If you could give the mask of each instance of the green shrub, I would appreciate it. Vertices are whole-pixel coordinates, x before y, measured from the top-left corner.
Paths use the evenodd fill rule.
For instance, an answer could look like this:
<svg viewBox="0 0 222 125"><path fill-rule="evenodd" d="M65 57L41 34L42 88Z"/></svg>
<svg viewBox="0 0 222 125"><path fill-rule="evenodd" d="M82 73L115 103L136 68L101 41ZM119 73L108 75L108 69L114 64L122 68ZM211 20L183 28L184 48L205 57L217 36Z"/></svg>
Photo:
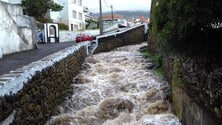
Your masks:
<svg viewBox="0 0 222 125"><path fill-rule="evenodd" d="M48 18L36 18L37 21L41 23L42 26L44 24L42 23L53 23L53 20ZM60 30L69 30L69 29L68 25L62 23L58 23L58 26ZM44 27L42 27L42 28L43 28Z"/></svg>
<svg viewBox="0 0 222 125"><path fill-rule="evenodd" d="M200 53L208 53L212 54L220 52L222 46L221 39L221 35L214 35L217 34L221 34L222 28L212 28L212 24L219 26L222 22L222 1L218 0L203 2L203 0L197 0L193 1L189 0L188 1L182 0L153 0L152 4L151 13L151 24L149 33L155 34L158 39L158 44L162 50L167 50L164 48L170 48L171 51L175 51L180 53L189 55L193 56L193 54Z"/></svg>
<svg viewBox="0 0 222 125"><path fill-rule="evenodd" d="M174 86L181 86L183 82L182 82L180 74L181 65L178 59L175 59L173 65L173 77L172 82Z"/></svg>
<svg viewBox="0 0 222 125"><path fill-rule="evenodd" d="M43 23L53 23L52 19L46 18L36 18L37 21Z"/></svg>
<svg viewBox="0 0 222 125"><path fill-rule="evenodd" d="M155 66L156 64L156 68L154 70L155 74L156 74L161 77L164 78L164 72L162 68L162 60L160 55L154 54L154 55L150 53L151 52L147 49L141 52L145 55L146 58L150 58L152 61Z"/></svg>
<svg viewBox="0 0 222 125"><path fill-rule="evenodd" d="M62 23L58 23L59 29L62 30L69 30L69 29L68 25Z"/></svg>

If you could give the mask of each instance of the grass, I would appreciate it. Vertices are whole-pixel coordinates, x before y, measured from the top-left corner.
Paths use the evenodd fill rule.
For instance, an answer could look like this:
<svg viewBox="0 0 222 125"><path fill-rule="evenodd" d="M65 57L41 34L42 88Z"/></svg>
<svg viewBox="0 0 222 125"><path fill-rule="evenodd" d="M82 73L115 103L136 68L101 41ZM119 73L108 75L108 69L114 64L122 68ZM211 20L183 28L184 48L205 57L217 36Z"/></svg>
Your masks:
<svg viewBox="0 0 222 125"><path fill-rule="evenodd" d="M180 77L180 72L179 74L180 70L180 65L179 60L174 59L176 60L174 60L173 69L173 85L180 86L182 85L182 81Z"/></svg>
<svg viewBox="0 0 222 125"><path fill-rule="evenodd" d="M160 55L156 54L153 55L153 53L152 55L148 49L146 49L143 51L142 52L145 56L147 58L151 59L153 63L156 67L155 69L154 67L154 73L163 78L164 78L164 72L162 68L162 60Z"/></svg>
<svg viewBox="0 0 222 125"><path fill-rule="evenodd" d="M164 77L164 72L162 68L158 68L155 70L155 74L156 74L161 77L164 78L165 76Z"/></svg>

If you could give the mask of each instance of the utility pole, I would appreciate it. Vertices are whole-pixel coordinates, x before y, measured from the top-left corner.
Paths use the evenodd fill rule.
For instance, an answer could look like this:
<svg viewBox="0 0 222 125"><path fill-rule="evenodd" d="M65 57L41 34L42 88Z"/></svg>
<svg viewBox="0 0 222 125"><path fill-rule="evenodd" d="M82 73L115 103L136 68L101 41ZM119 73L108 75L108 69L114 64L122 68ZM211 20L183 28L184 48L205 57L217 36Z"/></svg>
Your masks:
<svg viewBox="0 0 222 125"><path fill-rule="evenodd" d="M111 10L112 20L113 22L113 5L111 5Z"/></svg>
<svg viewBox="0 0 222 125"><path fill-rule="evenodd" d="M102 13L102 5L101 0L99 0L100 10L100 35L103 35L103 26Z"/></svg>

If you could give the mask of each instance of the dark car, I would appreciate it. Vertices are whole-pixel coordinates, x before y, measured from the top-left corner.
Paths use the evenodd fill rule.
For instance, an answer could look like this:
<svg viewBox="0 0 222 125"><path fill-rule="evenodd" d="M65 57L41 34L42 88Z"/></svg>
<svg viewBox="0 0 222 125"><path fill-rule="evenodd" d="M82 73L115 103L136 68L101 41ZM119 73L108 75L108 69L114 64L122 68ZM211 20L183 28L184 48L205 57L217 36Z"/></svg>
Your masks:
<svg viewBox="0 0 222 125"><path fill-rule="evenodd" d="M78 42L90 41L90 43L93 39L93 36L91 34L87 33L81 33L77 35L75 40L78 44Z"/></svg>

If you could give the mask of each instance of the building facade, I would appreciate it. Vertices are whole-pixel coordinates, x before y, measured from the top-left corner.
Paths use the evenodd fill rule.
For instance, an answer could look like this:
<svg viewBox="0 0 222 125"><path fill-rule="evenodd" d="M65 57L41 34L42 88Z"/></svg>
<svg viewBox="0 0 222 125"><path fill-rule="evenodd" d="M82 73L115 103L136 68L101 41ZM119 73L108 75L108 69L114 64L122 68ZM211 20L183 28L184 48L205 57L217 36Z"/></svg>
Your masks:
<svg viewBox="0 0 222 125"><path fill-rule="evenodd" d="M119 28L126 27L128 26L128 22L122 15L114 14L112 15L103 15L102 19L103 21L104 26L109 26L110 24L114 25L112 24L118 24Z"/></svg>
<svg viewBox="0 0 222 125"><path fill-rule="evenodd" d="M74 31L81 30L85 29L85 17L83 11L83 1L81 0L54 0L54 2L60 4L62 7L63 5L63 10L59 11L60 12L56 12L50 11L48 14L49 18L50 18L56 23L62 23L68 25L69 29L69 31Z"/></svg>
<svg viewBox="0 0 222 125"><path fill-rule="evenodd" d="M59 5L63 6L63 10L55 12L50 10L46 15L46 17L52 19L54 23L61 23L65 24L69 27L69 31L85 30L85 16L83 4L83 0L53 0L54 2L59 4ZM20 4L21 2L21 0L0 0L2 1L13 4ZM38 2L37 0L36 2Z"/></svg>

